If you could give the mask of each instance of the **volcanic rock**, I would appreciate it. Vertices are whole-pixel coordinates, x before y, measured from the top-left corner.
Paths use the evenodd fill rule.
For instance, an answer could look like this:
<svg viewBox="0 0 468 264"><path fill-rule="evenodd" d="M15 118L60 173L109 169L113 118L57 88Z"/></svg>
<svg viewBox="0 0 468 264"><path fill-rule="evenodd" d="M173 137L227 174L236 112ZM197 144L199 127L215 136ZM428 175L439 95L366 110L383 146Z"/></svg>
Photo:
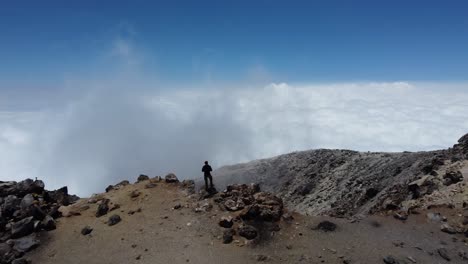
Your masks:
<svg viewBox="0 0 468 264"><path fill-rule="evenodd" d="M137 183L140 182L145 181L150 179L150 177L146 175L142 174L137 178Z"/></svg>
<svg viewBox="0 0 468 264"><path fill-rule="evenodd" d="M223 242L224 244L228 244L232 242L233 240L233 236L235 235L235 231L232 229L226 229L225 231L224 229L223 236Z"/></svg>
<svg viewBox="0 0 468 264"><path fill-rule="evenodd" d="M21 237L26 236L34 232L34 217L31 216L14 223L12 226L11 233L11 237L13 238L17 238Z"/></svg>
<svg viewBox="0 0 468 264"><path fill-rule="evenodd" d="M457 232L457 230L453 227L446 223L442 224L440 229L442 230L440 231L451 234L456 234Z"/></svg>
<svg viewBox="0 0 468 264"><path fill-rule="evenodd" d="M447 249L443 248L439 248L437 251L442 258L448 261L452 260L451 259L448 253Z"/></svg>
<svg viewBox="0 0 468 264"><path fill-rule="evenodd" d="M175 183L179 182L178 178L177 177L174 173L170 173L165 176L165 181L168 183Z"/></svg>
<svg viewBox="0 0 468 264"><path fill-rule="evenodd" d="M252 226L248 225L241 225L238 230L238 234L243 237L244 237L249 240L255 239L257 237L258 233L257 229Z"/></svg>
<svg viewBox="0 0 468 264"><path fill-rule="evenodd" d="M38 240L34 234L32 235L26 236L18 239L14 239L13 242L13 249L19 252L27 252L39 246L40 245L40 241Z"/></svg>
<svg viewBox="0 0 468 264"><path fill-rule="evenodd" d="M226 228L231 228L233 225L233 221L232 217L222 217L220 221L219 222L219 226Z"/></svg>
<svg viewBox="0 0 468 264"><path fill-rule="evenodd" d="M83 235L87 235L90 234L93 230L90 226L86 226L81 230L81 234Z"/></svg>
<svg viewBox="0 0 468 264"><path fill-rule="evenodd" d="M335 223L328 221L323 221L319 223L314 229L319 230L326 232L331 232L336 230L337 226Z"/></svg>
<svg viewBox="0 0 468 264"><path fill-rule="evenodd" d="M101 201L101 204L99 204L96 214L96 217L99 217L105 215L109 210L109 204L110 200L109 199L105 199Z"/></svg>
<svg viewBox="0 0 468 264"><path fill-rule="evenodd" d="M110 227L111 226L115 225L121 221L121 219L119 215L112 215L109 219L107 223Z"/></svg>
<svg viewBox="0 0 468 264"><path fill-rule="evenodd" d="M47 215L46 216L43 220L42 219L41 226L44 230L48 231L56 229L56 223L54 219L51 216Z"/></svg>
<svg viewBox="0 0 468 264"><path fill-rule="evenodd" d="M444 185L449 185L457 183L463 180L463 174L459 171L452 171L448 172L443 176L444 180Z"/></svg>

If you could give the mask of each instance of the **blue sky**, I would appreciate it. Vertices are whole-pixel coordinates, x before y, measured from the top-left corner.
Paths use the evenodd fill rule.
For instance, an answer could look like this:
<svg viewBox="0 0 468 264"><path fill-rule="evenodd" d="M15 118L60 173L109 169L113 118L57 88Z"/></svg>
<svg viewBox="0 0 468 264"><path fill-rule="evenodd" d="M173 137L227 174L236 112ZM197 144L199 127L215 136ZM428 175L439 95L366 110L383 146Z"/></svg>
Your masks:
<svg viewBox="0 0 468 264"><path fill-rule="evenodd" d="M200 165L207 159L215 167L283 154L294 151L320 148L349 149L364 151L416 151L449 148L468 130L468 1L164 1L83 1L3 1L0 7L0 175L9 175L14 180L39 177L52 189L67 185L73 193L88 195L108 185L140 174L157 175L173 172L183 179L199 177Z"/></svg>
<svg viewBox="0 0 468 264"><path fill-rule="evenodd" d="M462 1L124 1L7 1L0 7L0 87L31 88L47 88L58 86L70 75L91 76L105 73L109 66L106 55L115 41L121 39L131 43L141 56L140 70L158 77L158 81L171 83L202 82L208 79L227 81L236 81L248 78L251 74L263 76L271 81L306 82L335 81L399 81L404 80L429 81L465 81L468 75L468 2Z"/></svg>

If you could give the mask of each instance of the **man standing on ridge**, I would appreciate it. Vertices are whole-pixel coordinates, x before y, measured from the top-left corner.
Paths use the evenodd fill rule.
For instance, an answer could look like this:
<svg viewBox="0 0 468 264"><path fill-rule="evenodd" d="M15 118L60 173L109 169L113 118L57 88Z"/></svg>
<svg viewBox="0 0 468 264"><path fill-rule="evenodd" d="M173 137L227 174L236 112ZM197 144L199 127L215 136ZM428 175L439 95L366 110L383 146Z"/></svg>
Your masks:
<svg viewBox="0 0 468 264"><path fill-rule="evenodd" d="M209 166L208 161L205 161L205 165L202 167L202 171L204 174L205 187L206 191L209 191L208 184L208 178L210 182L210 189L214 188L213 187L213 182L211 173L212 169L210 165Z"/></svg>

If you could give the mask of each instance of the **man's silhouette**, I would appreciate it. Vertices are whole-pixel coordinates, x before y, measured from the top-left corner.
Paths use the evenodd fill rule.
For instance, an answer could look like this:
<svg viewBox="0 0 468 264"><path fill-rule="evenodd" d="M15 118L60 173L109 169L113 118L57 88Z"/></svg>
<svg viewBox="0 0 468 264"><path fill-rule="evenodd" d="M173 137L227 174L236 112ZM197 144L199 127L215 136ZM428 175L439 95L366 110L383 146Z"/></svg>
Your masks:
<svg viewBox="0 0 468 264"><path fill-rule="evenodd" d="M205 187L206 191L209 191L208 184L208 178L210 182L210 189L213 188L213 182L211 173L212 169L210 165L209 166L208 161L205 161L205 165L202 167L202 171L204 174Z"/></svg>

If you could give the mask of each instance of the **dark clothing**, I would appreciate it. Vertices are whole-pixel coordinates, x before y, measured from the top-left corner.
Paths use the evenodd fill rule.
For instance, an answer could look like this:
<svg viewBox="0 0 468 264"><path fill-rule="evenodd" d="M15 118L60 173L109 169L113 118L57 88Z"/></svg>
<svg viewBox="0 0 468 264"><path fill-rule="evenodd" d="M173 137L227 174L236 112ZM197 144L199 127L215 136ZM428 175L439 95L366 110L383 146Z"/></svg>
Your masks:
<svg viewBox="0 0 468 264"><path fill-rule="evenodd" d="M203 171L205 176L206 176L210 175L211 177L211 173L210 173L212 170L211 166L206 164L206 166L205 164L202 168L202 173Z"/></svg>
<svg viewBox="0 0 468 264"><path fill-rule="evenodd" d="M203 166L202 171L203 173L204 171L204 175L205 187L208 192L208 178L210 182L210 188L213 188L213 180L211 174L212 169L211 166L206 164L206 165Z"/></svg>

